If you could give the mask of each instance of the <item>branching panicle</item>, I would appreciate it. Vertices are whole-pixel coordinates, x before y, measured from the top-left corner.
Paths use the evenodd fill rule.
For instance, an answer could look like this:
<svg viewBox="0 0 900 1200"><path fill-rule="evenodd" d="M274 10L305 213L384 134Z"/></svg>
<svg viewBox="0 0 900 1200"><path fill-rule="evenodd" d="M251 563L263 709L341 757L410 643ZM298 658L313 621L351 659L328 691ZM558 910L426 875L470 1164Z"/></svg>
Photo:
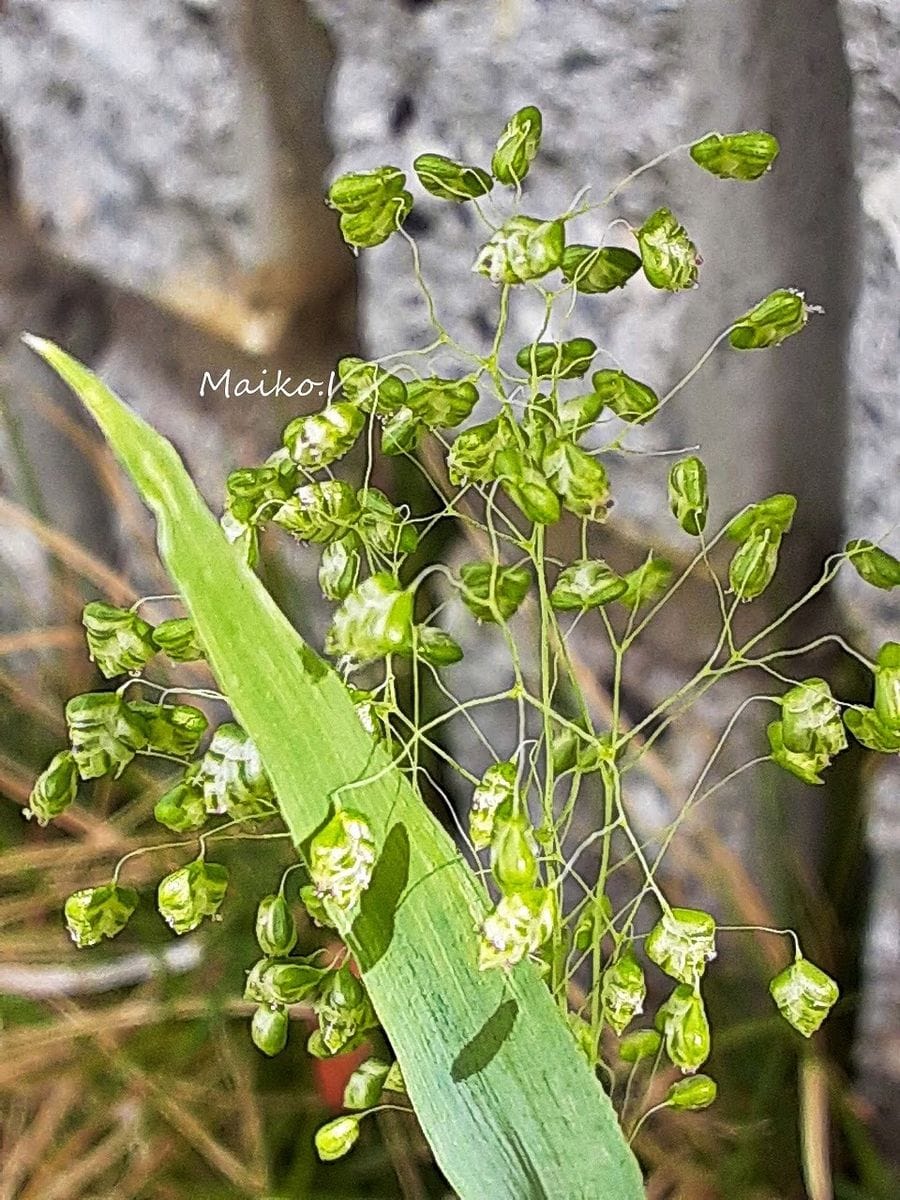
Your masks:
<svg viewBox="0 0 900 1200"><path fill-rule="evenodd" d="M365 731L415 783L428 781L421 753L430 749L472 786L461 839L492 897L489 915L473 925L471 954L485 971L507 971L528 957L541 971L591 1066L605 1076L603 1026L619 1037L616 1069L630 1071L622 1119L640 1072L647 1089L663 1052L683 1073L697 1072L709 1055L712 1037L700 985L716 953L717 919L702 911L669 905L660 867L673 838L694 808L741 772L768 762L814 785L852 737L875 752L900 753L900 645L885 645L874 664L872 707L845 705L822 678L794 679L771 666L787 650L752 658L750 653L786 621L786 613L738 643L734 613L770 587L797 505L790 494L762 498L708 536L709 482L701 456L681 457L658 485L660 505L699 549L682 575L651 549L638 564L609 564L591 548L596 528L608 519L616 485L606 467L630 425L644 426L686 386L712 353L766 349L802 332L813 310L797 290L781 288L732 321L690 373L665 389L595 360L608 353L586 334L602 326L603 297L641 273L652 287L673 293L695 286L702 263L696 246L671 210L661 206L632 231L631 247L570 242L570 224L614 198L548 217L521 212L521 186L540 150L542 114L528 106L509 119L487 169L432 152L411 164L423 189L440 202L471 203L488 227L483 243L471 247L476 292L497 288L496 332L489 355L465 349L440 322L413 239L401 228L414 203L403 170L391 165L343 176L328 191L346 242L354 250L405 237L434 332L430 346L387 354L376 362L346 357L336 366L341 389L320 412L295 417L268 462L231 473L222 522L228 536L255 565L261 529L274 526L320 555L319 585L335 612L324 646L347 682ZM216 915L226 896L227 874L204 855L221 830L272 821L275 800L256 746L236 723L220 724L203 756L196 757L207 719L195 708L125 698L123 689L77 697L67 708L72 748L57 755L35 784L30 811L44 824L73 802L80 780L122 771L135 756L164 753L182 766L154 810L161 825L184 835L189 861L159 884L159 910L178 934ZM752 697L780 708L756 757L712 784L706 781L747 700L733 716L676 818L651 846L642 843L629 817L629 783L661 733L724 679L753 668L787 681L787 691ZM313 1002L319 1020L309 1050L324 1057L355 1048L377 1024L363 984L347 962L324 967L293 953L298 934L284 882L260 903L256 929L262 957L249 973L246 995L258 1004L251 1035L262 1053L277 1054L288 1040L288 1004ZM690 575L704 581L722 616L710 653L699 671L632 728L623 712L633 645ZM338 926L357 910L370 884L377 855L376 836L352 805L349 785L307 850L307 877L295 895L317 925ZM103 602L85 609L89 653L104 676L139 675L160 651L178 663L204 654L187 617L157 623ZM417 514L370 486L370 458L361 488L331 474L358 443L412 461L430 480L438 508ZM795 959L770 985L777 1008L801 1034L811 1036L839 997L837 985L796 947ZM779 146L769 133L708 134L685 148L698 166L724 180L754 181L773 165ZM78 945L92 945L121 931L139 901L119 883L78 891L66 905L67 924ZM508 649L512 688L458 701L451 673L481 622ZM822 590L845 560L875 588L900 587L900 562L881 546L857 538L790 613ZM573 653L573 633L581 621L594 621L611 662L611 704L601 712ZM412 556L437 522L456 522L471 550L462 566L421 569ZM386 1060L370 1059L348 1083L347 1107L372 1112L399 1072ZM462 714L494 759L489 768L451 761L440 727ZM528 289L541 296L545 316L527 346L509 345L509 307ZM359 1116L348 1114L319 1129L316 1144L323 1159L339 1158L357 1141ZM714 1102L716 1084L695 1074L672 1086L661 1106L694 1111ZM520 736L515 754L496 754L473 713L490 704ZM564 520L577 527L581 553L562 563L548 551L550 529ZM437 573L459 612L453 634L442 628L431 582ZM631 1028L666 975L676 985L646 1029ZM627 866L636 884L617 912L609 900L609 880ZM723 536L736 544L725 579L716 574L709 554ZM592 832L576 847L570 834L576 810ZM442 711L423 717L422 695L430 689ZM592 809L587 780L603 794L599 811ZM657 910L642 930L645 899Z"/></svg>

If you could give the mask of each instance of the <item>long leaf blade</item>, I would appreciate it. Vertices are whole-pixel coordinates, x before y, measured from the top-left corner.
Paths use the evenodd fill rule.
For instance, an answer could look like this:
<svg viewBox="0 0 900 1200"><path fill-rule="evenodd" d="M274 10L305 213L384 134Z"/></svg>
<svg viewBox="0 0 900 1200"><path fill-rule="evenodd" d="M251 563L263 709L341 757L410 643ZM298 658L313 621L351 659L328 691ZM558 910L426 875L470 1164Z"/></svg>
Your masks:
<svg viewBox="0 0 900 1200"><path fill-rule="evenodd" d="M156 517L160 554L191 613L213 669L239 720L258 744L298 850L327 819L336 790L368 817L381 853L361 915L342 934L360 963L373 1003L396 1052L420 1122L441 1167L462 1200L637 1200L643 1193L638 1167L621 1133L610 1104L578 1050L548 992L528 963L505 975L477 970L475 929L485 910L485 896L455 847L406 779L364 733L341 679L299 637L252 572L229 545L171 445L129 409L88 370L50 342L26 335L26 341L77 392Z"/></svg>

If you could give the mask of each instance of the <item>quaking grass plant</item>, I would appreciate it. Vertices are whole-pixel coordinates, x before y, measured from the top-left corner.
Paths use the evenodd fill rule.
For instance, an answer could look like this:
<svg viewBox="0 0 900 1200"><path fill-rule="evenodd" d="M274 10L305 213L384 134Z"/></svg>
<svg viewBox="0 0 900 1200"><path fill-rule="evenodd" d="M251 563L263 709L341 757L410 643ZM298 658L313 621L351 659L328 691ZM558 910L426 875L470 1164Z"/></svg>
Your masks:
<svg viewBox="0 0 900 1200"><path fill-rule="evenodd" d="M687 385L713 352L768 350L801 333L815 309L794 289L778 289L729 324L688 374L660 394L588 338L606 295L642 273L652 287L673 293L696 286L700 261L688 233L667 207L629 230L630 246L575 244L567 235L579 217L608 205L641 168L596 204L581 195L564 214L547 220L521 212L522 185L540 148L541 113L528 106L509 119L487 169L424 153L412 164L420 186L434 198L472 206L485 228L472 286L498 289L496 332L487 354L466 348L442 325L405 223L414 203L404 171L392 165L337 178L327 198L353 251L405 238L435 336L427 346L338 363L339 388L321 411L293 419L268 461L230 474L220 536L173 452L83 368L47 342L29 341L84 399L159 520L161 551L190 615L153 624L151 598L124 609L97 600L83 611L88 650L103 677L124 683L72 699L65 710L71 741L37 780L29 808L41 824L65 811L85 781L120 772L147 755L177 767L155 808L156 821L177 835L186 863L159 882L157 908L176 934L195 929L227 903L228 873L210 857L220 837L292 837L300 858L259 902L256 931L261 957L249 970L245 995L258 1005L249 1033L267 1056L285 1048L292 1004L312 1004L318 1020L308 1051L320 1058L375 1044L346 1087L345 1114L319 1128L315 1144L326 1161L350 1151L365 1115L410 1097L444 1171L461 1197L639 1196L639 1177L603 1093L629 1075L618 1116L630 1139L657 1108L704 1109L716 1099L716 1082L701 1072L712 1046L702 987L723 927L711 912L671 905L661 886L661 863L684 820L728 781L767 762L814 786L851 737L875 753L900 753L900 643L887 643L873 662L835 634L794 649L766 650L766 641L849 565L875 588L900 587L900 561L868 540L852 540L803 597L741 640L734 616L769 588L797 505L787 493L760 499L709 534L707 471L697 454L679 458L668 472L667 507L696 552L681 573L653 552L626 574L591 553L592 530L609 518L613 495L606 464ZM668 829L644 843L629 818L629 783L654 742L718 684L751 669L773 685L739 704ZM701 669L634 726L622 717L632 648L690 576L712 590L721 620ZM322 663L286 624L254 576L263 529L278 530L320 553L319 586L334 610ZM495 626L507 649L513 686L460 701L453 692L453 667L467 651L440 623L446 601L433 605L435 575L481 625ZM800 1035L813 1036L839 997L838 985L806 957L792 930L767 930L788 941L792 960L769 984L775 1006ZM139 902L122 860L111 877L69 897L64 916L76 945L91 946L122 931ZM725 180L755 181L773 166L779 145L768 132L712 134L684 148L699 167ZM799 655L832 641L872 672L872 706L842 703L826 680L788 674ZM479 710L490 710L519 731L516 753L502 759L478 730L492 763L483 773L451 757L441 727L461 715L474 727ZM612 675L612 718L598 729L569 650L580 622L594 620L605 639ZM459 777L470 796L456 848L420 803L430 754ZM152 682L158 655L176 663L207 658L220 687L194 692L233 710L207 739L207 719L182 690ZM376 452L407 459L427 478L433 502L425 513L394 502L371 483ZM772 706L766 743L749 762L716 777L726 743L751 703ZM473 554L461 567L411 565L424 538L441 523L458 525ZM341 936L347 951L335 960L295 954L298 913ZM527 346L509 346L509 310L522 290L539 294L545 317ZM548 547L548 529L565 519L580 528L579 558L561 562ZM654 1107L646 1097L663 1058L683 1073ZM361 487L335 472L358 442L367 448ZM668 982L668 998L642 1022L649 970ZM638 874L633 893L612 903L610 878L628 863ZM734 547L725 578L711 553L721 541ZM426 692L447 702L437 716L422 713ZM602 812L584 805L598 786ZM575 823L591 832L573 845Z"/></svg>

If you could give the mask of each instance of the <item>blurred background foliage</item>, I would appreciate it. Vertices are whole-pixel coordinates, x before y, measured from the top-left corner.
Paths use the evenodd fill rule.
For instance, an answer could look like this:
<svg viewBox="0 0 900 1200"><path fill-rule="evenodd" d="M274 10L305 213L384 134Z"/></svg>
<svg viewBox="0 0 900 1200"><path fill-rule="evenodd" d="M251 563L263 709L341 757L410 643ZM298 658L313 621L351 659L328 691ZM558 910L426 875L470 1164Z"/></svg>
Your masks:
<svg viewBox="0 0 900 1200"><path fill-rule="evenodd" d="M354 167L434 148L458 153L488 143L518 101L539 101L561 134L546 184L556 194L578 176L598 120L620 151L600 150L602 168L622 173L677 141L722 123L775 125L796 181L762 194L762 218L692 200L704 250L744 221L757 223L761 258L795 270L789 279L754 264L766 282L819 284L812 300L828 299L822 345L782 352L775 375L713 379L698 400L707 417L718 391L755 399L714 434L713 488L746 473L745 439L760 445L754 478L798 490L809 515L798 536L792 579L802 582L853 519L891 518L897 499L871 500L869 445L900 462L900 428L879 425L855 443L847 432L863 370L853 365L851 316L896 287L890 248L871 238L892 228L877 187L900 145L867 89L892 85L874 48L900 28L880 4L786 2L769 24L765 4L651 3L637 17L631 5L320 0L314 11L287 0L93 3L89 0L9 0L0 7L0 1011L0 1200L402 1198L448 1196L412 1118L390 1111L366 1123L354 1154L325 1168L314 1159L311 1131L339 1105L347 1064L314 1062L304 1052L310 1014L296 1009L288 1052L268 1062L250 1046L242 978L256 956L251 931L256 898L276 886L289 854L281 843L234 842L222 851L234 879L222 922L176 943L147 905L116 943L77 956L61 925L61 902L72 889L105 877L121 854L166 840L151 814L167 775L154 765L88 788L57 825L44 831L21 820L34 775L62 743L64 699L98 684L83 648L79 611L88 598L120 602L170 589L156 562L149 523L107 452L64 394L16 344L23 328L50 336L90 363L174 441L214 505L229 469L264 459L296 404L200 394L203 376L327 378L337 358L397 332L413 345L416 319L401 290L394 306L382 299L398 268L389 255L356 265L340 244L320 196L331 157L355 153ZM895 894L882 881L898 855L880 797L888 789L846 755L823 803L760 774L724 821L694 823L675 861L672 898L690 898L701 879L724 921L794 921L812 956L843 982L843 1001L822 1038L803 1045L766 1003L765 982L782 963L767 944L747 939L709 981L720 1102L705 1114L660 1114L638 1140L653 1200L889 1200L898 1193L887 1135L898 1080ZM270 545L265 577L280 603L316 645L324 629L311 554ZM646 649L646 688L628 699L637 714L693 657L683 629L702 634L704 614L690 598ZM854 599L813 615L822 627L896 631L896 610L863 611ZM705 335L695 309L688 329L662 320L638 354L676 357ZM653 796L674 807L681 792L677 746L648 763ZM656 532L639 506L603 549L626 560ZM459 237L425 206L414 233L439 257ZM149 888L177 860L165 849L132 860L128 881ZM799 213L796 177L813 158L819 211ZM396 463L374 482L409 496L416 477ZM871 315L867 329L878 371L895 347ZM718 712L692 730L691 752L716 740ZM542 68L525 95L515 62L535 56ZM635 346L635 327L614 311L609 336ZM873 810L878 840L869 858L864 826ZM704 299L721 325L721 296L712 284ZM672 433L682 445L696 434L687 417ZM813 48L782 58L798 35ZM846 114L852 102L858 131L852 143ZM310 950L321 933L303 926ZM586 110L586 133L570 132ZM452 274L437 289L451 297Z"/></svg>

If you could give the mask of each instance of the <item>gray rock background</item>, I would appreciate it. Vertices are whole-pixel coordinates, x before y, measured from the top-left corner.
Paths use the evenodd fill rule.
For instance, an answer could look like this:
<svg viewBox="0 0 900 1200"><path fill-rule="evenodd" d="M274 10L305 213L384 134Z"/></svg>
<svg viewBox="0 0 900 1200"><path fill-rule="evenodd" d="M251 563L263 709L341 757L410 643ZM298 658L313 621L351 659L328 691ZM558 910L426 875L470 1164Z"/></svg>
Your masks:
<svg viewBox="0 0 900 1200"><path fill-rule="evenodd" d="M855 535L870 528L897 552L900 541L900 421L898 286L900 263L900 129L896 120L900 96L900 5L846 0L840 5L847 59L853 77L854 167L861 226L860 266L848 361L850 422L848 482L844 492L846 528ZM869 839L874 865L865 985L858 1058L887 1128L900 1100L900 778L900 762L885 765L872 782ZM850 576L844 594L848 614L870 646L876 647L887 639L898 640L900 613L892 595L864 588Z"/></svg>
<svg viewBox="0 0 900 1200"><path fill-rule="evenodd" d="M255 352L270 351L298 299L328 290L336 242L315 181L327 161L319 122L308 119L323 89L327 68L324 37L307 21L297 20L296 6L274 1L248 5L226 0L181 3L153 0L136 5L126 0L17 0L6 6L0 66L20 213L54 252L118 286L145 296Z"/></svg>
<svg viewBox="0 0 900 1200"><path fill-rule="evenodd" d="M900 4L870 0L650 0L639 6L608 0L310 0L309 6L280 0L7 0L0 8L0 152L5 198L0 214L0 466L4 491L89 548L140 571L133 533L147 530L141 513L109 503L72 434L81 418L15 340L23 327L54 336L91 363L178 443L207 494L214 497L228 468L258 458L290 413L272 405L199 399L203 371L257 375L263 366L321 379L358 338L374 354L427 341L423 305L409 282L409 250L398 237L352 264L321 201L322 177L436 150L483 163L506 116L527 101L545 114L545 151L526 187L526 212L551 213L587 181L604 190L663 149L713 129L771 127L784 146L780 168L757 185L726 185L699 173L683 155L644 176L618 198L612 214L637 223L664 198L684 221L704 255L703 285L690 295L662 296L639 284L591 303L592 335L631 372L662 388L678 379L726 322L776 286L797 285L826 310L802 337L758 358L720 352L644 438L645 445L702 445L719 514L779 488L800 492L800 518L790 545L790 580L798 591L845 536L881 537L900 553L900 428L897 272L900 261ZM900 840L896 767L884 766L868 790L873 881L859 1061L867 1094L886 1111L900 1083ZM423 201L413 230L444 323L464 341L482 343L497 300L489 284L471 275L459 244L478 244L468 207ZM58 621L46 559L16 525L5 526L0 618L13 629L24 589L39 613ZM623 459L612 468L620 508L641 536L668 537L648 476L664 479L665 459ZM897 600L846 581L843 618L870 649L898 633ZM647 695L691 660L677 628L648 650ZM792 805L796 853L821 866L826 860L817 811L808 796ZM723 835L752 865L763 855L752 814L737 812ZM514 311L514 336L531 341L538 314L525 302ZM293 596L297 613L311 606L298 555ZM835 613L819 607L802 632L835 626ZM575 229L587 241L606 223L590 217Z"/></svg>

